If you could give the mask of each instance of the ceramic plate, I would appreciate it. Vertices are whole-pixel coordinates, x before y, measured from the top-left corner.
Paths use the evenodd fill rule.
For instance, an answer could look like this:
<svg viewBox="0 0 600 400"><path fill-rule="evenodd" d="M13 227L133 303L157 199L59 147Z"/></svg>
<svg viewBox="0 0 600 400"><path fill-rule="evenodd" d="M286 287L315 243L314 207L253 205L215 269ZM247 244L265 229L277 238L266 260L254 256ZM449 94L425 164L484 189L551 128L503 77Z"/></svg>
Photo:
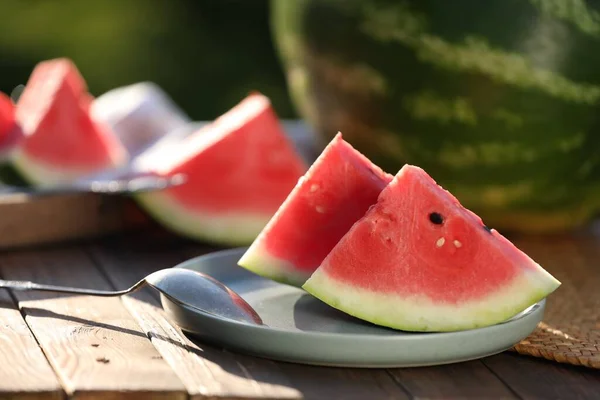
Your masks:
<svg viewBox="0 0 600 400"><path fill-rule="evenodd" d="M300 289L265 279L237 266L237 262L245 250L241 248L216 252L189 260L175 267L200 271L220 280L240 295L258 312L265 325L259 326L224 319L176 304L162 296L162 304L172 320L191 336L212 344L243 353L277 360L307 364L350 367L400 367L421 366L452 363L475 359L502 352L529 335L541 320L545 306L545 300L536 304L507 322L485 328L447 333L408 333L376 326L352 317L328 306Z"/></svg>

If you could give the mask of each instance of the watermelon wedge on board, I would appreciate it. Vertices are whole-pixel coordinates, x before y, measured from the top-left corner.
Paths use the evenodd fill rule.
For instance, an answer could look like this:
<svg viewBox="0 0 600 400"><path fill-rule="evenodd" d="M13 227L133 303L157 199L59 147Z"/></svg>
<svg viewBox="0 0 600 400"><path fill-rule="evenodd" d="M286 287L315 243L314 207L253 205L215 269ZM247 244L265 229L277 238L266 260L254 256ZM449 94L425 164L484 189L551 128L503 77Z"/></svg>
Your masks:
<svg viewBox="0 0 600 400"><path fill-rule="evenodd" d="M300 287L306 281L335 245L357 220L363 216L369 207L375 203L380 192L394 178L372 163L342 138L342 134L338 133L307 171L257 238L239 261L239 265L253 272L273 280Z"/></svg>
<svg viewBox="0 0 600 400"><path fill-rule="evenodd" d="M306 165L283 130L268 98L258 93L252 93L230 110L211 123L179 140L161 140L134 160L133 169L152 170L163 176L182 174L186 176L185 184L160 191L143 193L136 196L140 205L165 227L185 236L224 245L248 245L254 240L307 169Z"/></svg>
<svg viewBox="0 0 600 400"><path fill-rule="evenodd" d="M24 134L24 139L12 157L13 165L30 183L46 186L70 181L111 168L123 166L128 160L128 155L125 149L108 127L93 120L89 112L93 98L87 91L86 84L76 67L70 60L62 58L41 62L34 69L16 107L16 119Z"/></svg>
<svg viewBox="0 0 600 400"><path fill-rule="evenodd" d="M421 168L405 165L380 195L376 204L347 232L303 286L305 290L331 306L361 319L380 325L407 331L454 331L488 326L507 320L545 297L558 288L561 283L494 229L488 229L477 215L464 208L454 196L442 188Z"/></svg>
<svg viewBox="0 0 600 400"><path fill-rule="evenodd" d="M8 160L12 152L20 142L23 136L19 125L17 124L15 116L15 107L8 95L0 91L0 163L4 163Z"/></svg>

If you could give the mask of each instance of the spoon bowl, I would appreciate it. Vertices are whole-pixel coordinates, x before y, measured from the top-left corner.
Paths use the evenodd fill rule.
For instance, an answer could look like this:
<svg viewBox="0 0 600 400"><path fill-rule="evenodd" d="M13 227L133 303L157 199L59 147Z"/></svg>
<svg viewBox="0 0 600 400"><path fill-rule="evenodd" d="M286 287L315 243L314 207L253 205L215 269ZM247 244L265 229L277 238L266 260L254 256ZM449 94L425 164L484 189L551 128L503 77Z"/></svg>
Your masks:
<svg viewBox="0 0 600 400"><path fill-rule="evenodd" d="M241 297L231 289L212 277L203 273L185 269L173 268L156 271L145 278L146 283L160 292L174 302L191 307L214 316L227 318L236 321L262 325L263 323L256 311Z"/></svg>

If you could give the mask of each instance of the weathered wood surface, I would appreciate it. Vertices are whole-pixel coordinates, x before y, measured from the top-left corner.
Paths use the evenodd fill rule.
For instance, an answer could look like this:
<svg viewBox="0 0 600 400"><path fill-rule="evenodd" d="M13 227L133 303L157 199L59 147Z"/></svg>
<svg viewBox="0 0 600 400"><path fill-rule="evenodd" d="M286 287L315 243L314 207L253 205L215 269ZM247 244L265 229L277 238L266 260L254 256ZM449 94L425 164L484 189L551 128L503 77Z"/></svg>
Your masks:
<svg viewBox="0 0 600 400"><path fill-rule="evenodd" d="M472 361L463 363L448 365L444 367L424 368L395 369L390 372L404 388L415 397L421 399L450 398L476 398L513 399L517 398L509 388L480 361Z"/></svg>
<svg viewBox="0 0 600 400"><path fill-rule="evenodd" d="M165 317L155 292L145 289L133 295L109 299L14 292L25 317L26 323L7 298L0 302L9 306L0 309L0 314L13 330L30 326L50 363L24 363L37 371L38 381L45 382L49 389L37 392L47 396L60 396L60 384L66 394L79 398L134 398L309 399L600 399L600 374L597 370L573 367L511 353L506 353L467 363L425 368L370 370L314 367L282 363L237 354L200 343L187 337ZM80 246L0 254L0 273L4 278L37 280L42 282L100 288L125 288L150 272L172 266L186 259L213 250L176 238L159 230L146 233L116 237ZM8 354L15 360L21 351L13 338L6 343L0 340L0 356ZM32 383L17 391L21 396L33 394L37 386ZM5 393L11 385L0 379L0 393ZM581 241L581 246L595 246L596 242ZM29 336L28 348L36 349ZM0 377L7 373L0 366Z"/></svg>
<svg viewBox="0 0 600 400"><path fill-rule="evenodd" d="M552 399L600 399L600 371L586 368L560 364L517 354L504 353L483 359L484 364L515 393L522 399L537 399L541 400Z"/></svg>
<svg viewBox="0 0 600 400"><path fill-rule="evenodd" d="M161 357L143 331L123 306L119 298L61 295L37 292L14 292L26 320L63 385L65 392L78 398L109 398L119 393L126 393L135 398L186 398L185 388L173 370ZM100 289L110 289L108 283L82 250L74 249L52 249L33 252L19 252L3 255L0 261L1 274L5 279L20 280L32 280L43 283Z"/></svg>
<svg viewBox="0 0 600 400"><path fill-rule="evenodd" d="M31 398L44 399L60 399L63 395L61 386L52 369L14 303L6 291L0 291L0 398L23 399Z"/></svg>

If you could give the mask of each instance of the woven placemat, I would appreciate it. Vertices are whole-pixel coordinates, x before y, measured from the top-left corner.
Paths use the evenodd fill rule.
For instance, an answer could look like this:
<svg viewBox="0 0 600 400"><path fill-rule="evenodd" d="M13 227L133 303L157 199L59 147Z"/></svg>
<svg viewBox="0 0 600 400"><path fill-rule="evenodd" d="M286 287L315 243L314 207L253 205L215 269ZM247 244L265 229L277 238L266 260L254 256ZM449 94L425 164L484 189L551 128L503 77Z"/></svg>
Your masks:
<svg viewBox="0 0 600 400"><path fill-rule="evenodd" d="M544 358L558 362L600 369L600 238L592 232L577 236L544 238L512 238L515 244L527 253L563 283L558 290L548 297L544 320L530 336L511 349L521 354Z"/></svg>

